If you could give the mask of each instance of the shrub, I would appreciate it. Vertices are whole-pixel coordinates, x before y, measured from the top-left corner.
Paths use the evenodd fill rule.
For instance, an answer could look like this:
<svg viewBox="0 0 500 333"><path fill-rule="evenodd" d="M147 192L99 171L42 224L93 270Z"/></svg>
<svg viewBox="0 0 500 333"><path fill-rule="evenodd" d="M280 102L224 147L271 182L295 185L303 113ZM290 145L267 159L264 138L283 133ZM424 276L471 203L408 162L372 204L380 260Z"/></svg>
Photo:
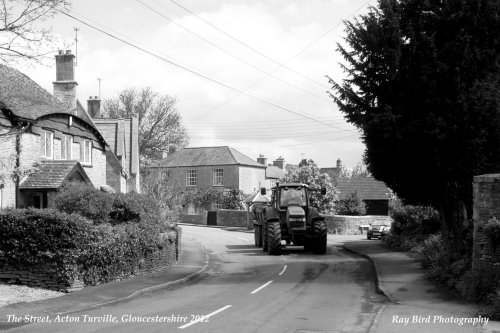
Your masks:
<svg viewBox="0 0 500 333"><path fill-rule="evenodd" d="M342 200L337 204L336 209L338 215L347 215L358 216L366 214L366 206L364 202L360 199L356 191L349 194L346 199Z"/></svg>
<svg viewBox="0 0 500 333"><path fill-rule="evenodd" d="M81 278L87 286L110 281L136 274L138 269L143 269L143 263L157 253L163 251L175 241L175 236L160 234L156 226L145 223L124 223L114 226L107 224L96 225L85 218L76 214L69 214L51 209L35 209L31 208L26 210L22 209L11 209L0 211L0 266L22 267L45 266L50 267L50 272L65 280Z"/></svg>
<svg viewBox="0 0 500 333"><path fill-rule="evenodd" d="M26 210L22 209L8 209L0 212L0 252L1 264L16 267L45 265L51 262L52 272L62 276L71 277L76 273L69 268L77 266L80 250L92 239L93 224L85 218L75 214L68 214L49 209L35 209L31 208Z"/></svg>
<svg viewBox="0 0 500 333"><path fill-rule="evenodd" d="M58 210L71 214L72 213L76 213L87 218L97 224L108 223L113 204L113 199L112 194L99 191L92 186L81 182L66 182L56 194L54 198L55 206Z"/></svg>
<svg viewBox="0 0 500 333"><path fill-rule="evenodd" d="M403 206L397 207L393 210L391 215L394 221L391 229L394 233L418 237L438 232L440 229L439 213L434 208L426 206L419 206L405 205Z"/></svg>
<svg viewBox="0 0 500 333"><path fill-rule="evenodd" d="M139 222L156 225L165 217L158 204L155 200L135 192L131 192L125 194L121 193L117 194L112 194L113 200L112 208L109 214L112 224L116 224L132 222L139 223Z"/></svg>

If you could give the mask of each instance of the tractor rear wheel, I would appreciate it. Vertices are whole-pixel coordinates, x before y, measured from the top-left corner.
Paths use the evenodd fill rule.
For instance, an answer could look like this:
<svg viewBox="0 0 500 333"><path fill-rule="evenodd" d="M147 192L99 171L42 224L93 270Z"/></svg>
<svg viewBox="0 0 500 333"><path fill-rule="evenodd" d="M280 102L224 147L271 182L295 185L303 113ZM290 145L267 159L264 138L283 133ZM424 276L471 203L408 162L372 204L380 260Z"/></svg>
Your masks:
<svg viewBox="0 0 500 333"><path fill-rule="evenodd" d="M314 254L324 254L326 253L327 245L327 230L326 223L323 221L315 221L313 224L314 240L313 238L312 250Z"/></svg>
<svg viewBox="0 0 500 333"><path fill-rule="evenodd" d="M255 246L260 247L262 246L262 238L261 233L262 227L259 225L254 225L254 238Z"/></svg>
<svg viewBox="0 0 500 333"><path fill-rule="evenodd" d="M281 254L281 232L280 223L278 222L271 222L269 223L268 224L268 254L273 255L277 255Z"/></svg>

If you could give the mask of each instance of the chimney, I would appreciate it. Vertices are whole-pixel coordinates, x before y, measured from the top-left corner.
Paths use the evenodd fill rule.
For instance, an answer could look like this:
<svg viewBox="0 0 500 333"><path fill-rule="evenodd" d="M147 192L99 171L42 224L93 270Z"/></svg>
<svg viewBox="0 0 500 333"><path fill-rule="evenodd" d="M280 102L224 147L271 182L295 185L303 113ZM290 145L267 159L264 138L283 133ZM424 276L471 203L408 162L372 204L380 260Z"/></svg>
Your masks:
<svg viewBox="0 0 500 333"><path fill-rule="evenodd" d="M257 162L265 166L267 165L267 158L265 158L263 154L259 154L259 157L257 158Z"/></svg>
<svg viewBox="0 0 500 333"><path fill-rule="evenodd" d="M93 99L92 96L90 96L87 102L87 110L91 118L101 118L100 111L101 100L96 96Z"/></svg>
<svg viewBox="0 0 500 333"><path fill-rule="evenodd" d="M67 106L71 110L76 109L76 89L77 83L74 77L74 60L75 56L71 52L71 50L64 51L60 50L58 55L55 56L56 60L56 81L53 82L53 93L56 98L62 103Z"/></svg>
<svg viewBox="0 0 500 333"><path fill-rule="evenodd" d="M273 166L276 166L283 170L285 165L285 162L284 158L280 156L279 158L274 161L273 162Z"/></svg>
<svg viewBox="0 0 500 333"><path fill-rule="evenodd" d="M336 166L339 170L342 166L342 162L339 157L338 160L336 162Z"/></svg>

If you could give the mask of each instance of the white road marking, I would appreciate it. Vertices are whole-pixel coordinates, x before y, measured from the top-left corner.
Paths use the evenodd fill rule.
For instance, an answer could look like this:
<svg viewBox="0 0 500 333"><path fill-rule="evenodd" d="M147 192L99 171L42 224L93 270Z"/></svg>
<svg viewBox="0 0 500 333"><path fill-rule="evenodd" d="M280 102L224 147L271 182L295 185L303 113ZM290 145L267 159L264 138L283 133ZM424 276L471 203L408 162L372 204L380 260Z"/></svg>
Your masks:
<svg viewBox="0 0 500 333"><path fill-rule="evenodd" d="M285 264L283 269L279 274L280 276L284 274L283 273L286 271L287 267L287 264L286 266Z"/></svg>
<svg viewBox="0 0 500 333"><path fill-rule="evenodd" d="M242 238L237 237L239 238L236 239L242 240L248 242L250 242L250 240Z"/></svg>
<svg viewBox="0 0 500 333"><path fill-rule="evenodd" d="M183 329L199 322L205 320L214 315L223 311L232 306L233 305L228 305L215 311L207 315L201 316L197 319L186 324L177 328L182 329Z"/></svg>
<svg viewBox="0 0 500 333"><path fill-rule="evenodd" d="M285 262L287 262L287 259L283 256L281 256L281 259Z"/></svg>
<svg viewBox="0 0 500 333"><path fill-rule="evenodd" d="M272 280L270 281L258 288L251 292L251 294L254 294L258 292L273 282Z"/></svg>

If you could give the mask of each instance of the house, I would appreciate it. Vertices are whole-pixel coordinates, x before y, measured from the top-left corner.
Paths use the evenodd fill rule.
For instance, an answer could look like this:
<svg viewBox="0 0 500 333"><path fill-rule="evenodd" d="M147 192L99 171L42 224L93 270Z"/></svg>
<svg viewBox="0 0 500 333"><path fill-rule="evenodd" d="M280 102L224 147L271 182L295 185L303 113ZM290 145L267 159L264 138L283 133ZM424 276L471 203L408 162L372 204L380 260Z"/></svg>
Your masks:
<svg viewBox="0 0 500 333"><path fill-rule="evenodd" d="M150 168L159 170L166 175L173 186L177 186L182 191L191 189L214 188L229 188L241 190L244 195L249 195L266 183L266 166L259 163L253 160L249 157L228 146L218 146L214 147L196 147L180 149L163 159L153 164ZM186 209L188 214L193 214L201 207L196 207L191 203ZM216 210L219 208L217 202L212 202L209 209Z"/></svg>
<svg viewBox="0 0 500 333"><path fill-rule="evenodd" d="M76 114L87 119L100 132L110 149L106 151L107 156L106 175L108 185L118 192L127 192L131 191L140 192L139 151L138 136L139 128L138 117L117 119L111 118L101 118L101 101L97 96L91 97L87 100L87 111L77 98L76 89L77 83L74 78L75 67L74 56L69 50L64 53L61 50L56 57L56 80L54 83L54 95L61 101L71 109L75 110ZM116 161L119 165L123 177L117 177L117 172Z"/></svg>
<svg viewBox="0 0 500 333"><path fill-rule="evenodd" d="M79 115L22 73L6 66L0 64L0 132L0 150L1 198L0 207L33 207L44 208L51 205L51 196L66 179L76 179L85 181L98 187L106 184L106 143L100 133L92 124L88 116Z"/></svg>
<svg viewBox="0 0 500 333"><path fill-rule="evenodd" d="M342 162L339 157L336 162L336 167L334 167L320 168L320 172L328 174L332 180L334 180L338 179L338 177L342 169Z"/></svg>
<svg viewBox="0 0 500 333"><path fill-rule="evenodd" d="M56 79L53 83L54 95L50 94L29 78L15 69L0 64L0 142L0 207L16 207L20 208L32 206L39 208L51 207L52 203L52 196L65 180L78 180L86 182L98 188L106 188L110 186L116 191L125 191L127 173L122 166L122 162L112 151L103 136L85 110L77 106L76 91L77 84L74 80L74 56L70 51L60 52L56 57Z"/></svg>
<svg viewBox="0 0 500 333"><path fill-rule="evenodd" d="M264 157L261 153L257 159L257 162L265 166L266 166L265 178L266 182L262 186L269 190L276 185L277 182L286 175L286 170L284 170L284 160L281 156L277 160L273 161L273 165L267 164L267 158Z"/></svg>
<svg viewBox="0 0 500 333"><path fill-rule="evenodd" d="M338 189L339 201L345 200L348 196L354 192L357 192L358 196L366 205L366 215L382 215L387 216L389 213L389 190L383 182L375 180L373 177L357 177L350 179L339 178Z"/></svg>

